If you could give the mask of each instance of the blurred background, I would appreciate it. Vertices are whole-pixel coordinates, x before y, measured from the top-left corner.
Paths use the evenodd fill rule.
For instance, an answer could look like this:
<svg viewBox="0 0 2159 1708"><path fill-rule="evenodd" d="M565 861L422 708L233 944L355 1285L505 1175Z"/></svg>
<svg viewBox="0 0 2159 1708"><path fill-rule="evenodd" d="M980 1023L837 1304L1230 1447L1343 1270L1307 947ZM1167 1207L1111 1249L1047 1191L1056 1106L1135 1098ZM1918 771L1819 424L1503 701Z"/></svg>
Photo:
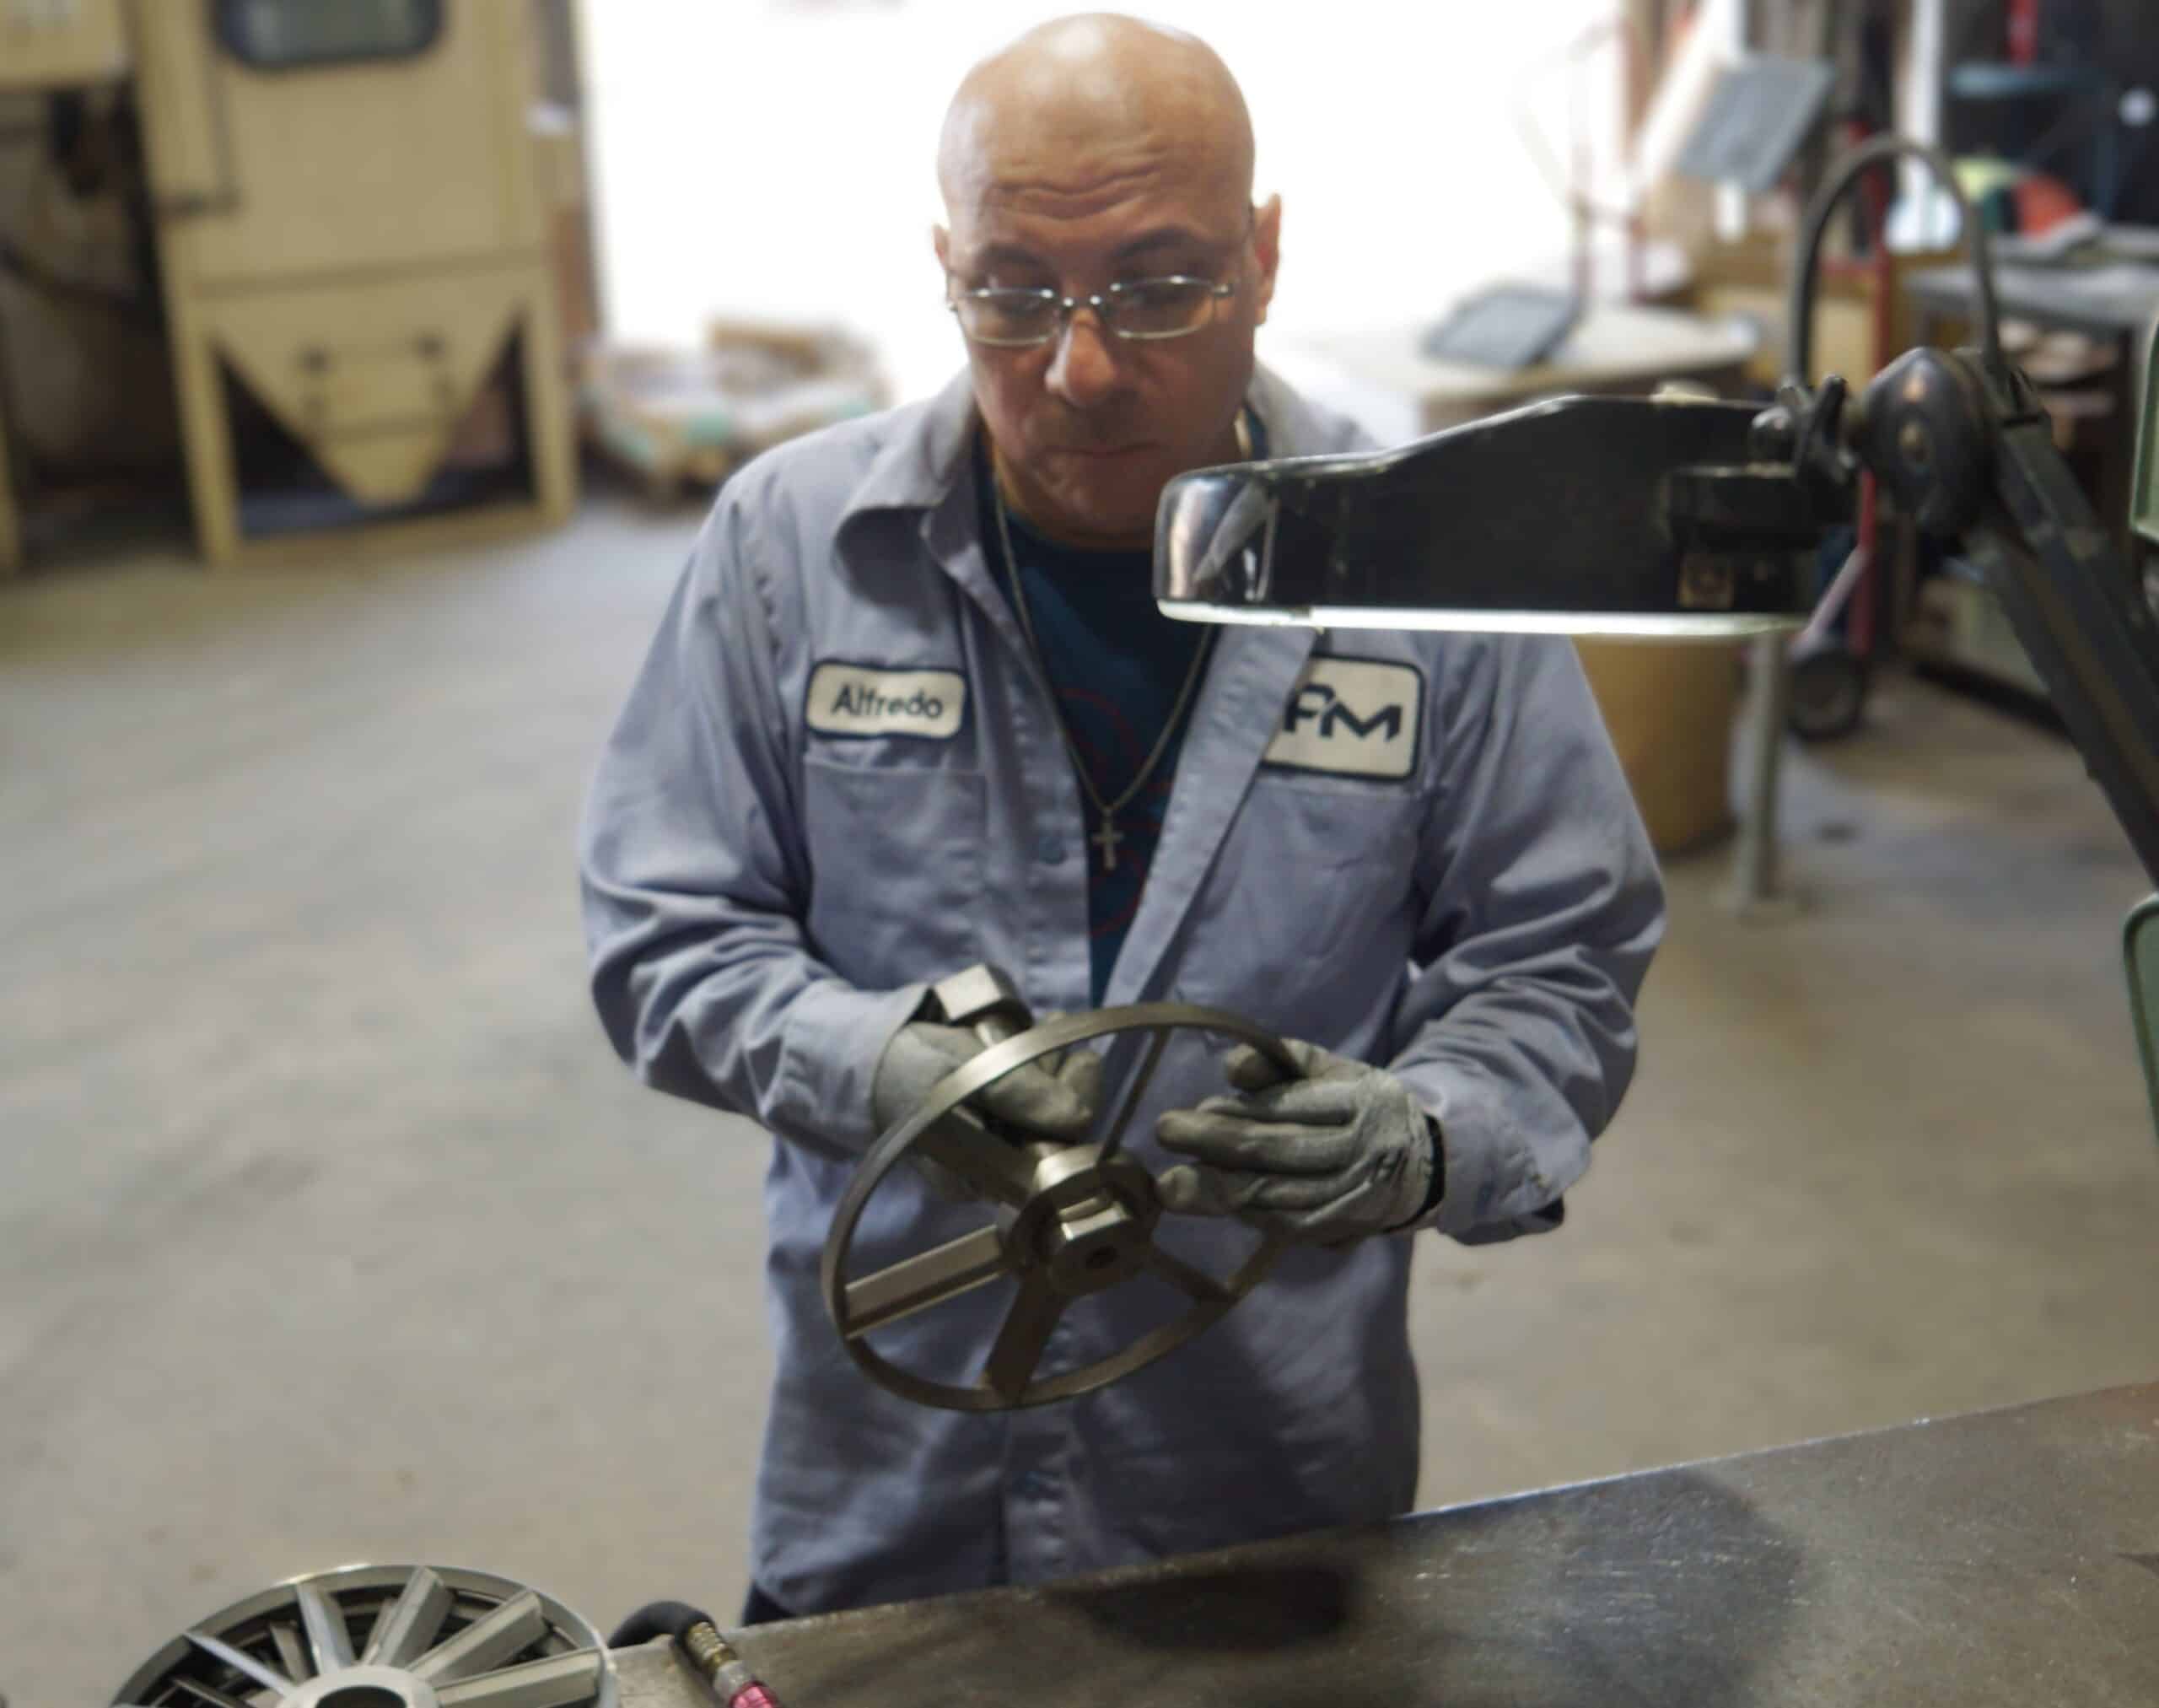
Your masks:
<svg viewBox="0 0 2159 1708"><path fill-rule="evenodd" d="M901 0L0 0L0 1693L17 1705L97 1701L188 1622L277 1579L358 1559L466 1564L539 1584L599 1623L652 1596L737 1598L767 1361L760 1285L762 1134L638 1089L606 1049L584 994L572 838L583 785L715 488L770 445L937 390L963 360L929 249L937 127L967 65L1058 7ZM1773 769L1746 735L1748 675L1728 647L1582 649L1673 887L1673 929L1644 999L1642 1076L1557 1237L1477 1251L1430 1242L1414 1280L1429 1506L2154 1377L2159 1172L2119 977L2119 919L2147 884L1978 575L1870 495L1819 565L1836 610L1793 657ZM2145 0L1532 0L1497 8L1339 2L1319 13L1169 0L1149 14L1211 40L1243 83L1258 132L1258 193L1284 197L1284 265L1261 359L1394 442L1558 392L1687 387L1764 398L1783 373L1785 277L1804 198L1838 145L1887 129L1941 143L2000 246L2008 348L2040 385L2064 455L2126 549L2159 271L2159 22ZM1859 383L1910 343L1965 337L1972 299L1951 208L1921 176L1884 174L1832 229L1814 363Z"/></svg>

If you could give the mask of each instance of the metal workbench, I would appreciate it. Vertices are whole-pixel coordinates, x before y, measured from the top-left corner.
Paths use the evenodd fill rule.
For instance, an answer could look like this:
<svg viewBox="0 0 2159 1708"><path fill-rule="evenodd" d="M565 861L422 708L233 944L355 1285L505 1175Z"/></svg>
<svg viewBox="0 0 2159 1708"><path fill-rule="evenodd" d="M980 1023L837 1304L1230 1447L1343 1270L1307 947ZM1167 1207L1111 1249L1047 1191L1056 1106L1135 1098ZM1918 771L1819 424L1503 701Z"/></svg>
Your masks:
<svg viewBox="0 0 2159 1708"><path fill-rule="evenodd" d="M755 1629L739 1646L789 1708L956 1708L956 1705L1237 1705L1237 1708L1536 1705L2077 1704L2085 1708L2159 1704L2159 1383L1788 1447L1186 1559L1033 1590L993 1591ZM620 1655L622 1708L708 1708L709 1700L664 1647Z"/></svg>

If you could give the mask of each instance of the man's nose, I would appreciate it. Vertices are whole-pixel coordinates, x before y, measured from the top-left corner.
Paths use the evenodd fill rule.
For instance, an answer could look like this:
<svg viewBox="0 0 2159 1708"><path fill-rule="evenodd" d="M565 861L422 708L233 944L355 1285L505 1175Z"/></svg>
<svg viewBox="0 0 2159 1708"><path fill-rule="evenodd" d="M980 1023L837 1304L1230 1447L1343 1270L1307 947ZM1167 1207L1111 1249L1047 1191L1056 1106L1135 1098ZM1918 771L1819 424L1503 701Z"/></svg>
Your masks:
<svg viewBox="0 0 2159 1708"><path fill-rule="evenodd" d="M1101 401L1115 391L1117 381L1117 353L1113 347L1115 342L1092 308L1082 306L1071 312L1060 331L1046 382L1053 393L1074 407L1085 408Z"/></svg>

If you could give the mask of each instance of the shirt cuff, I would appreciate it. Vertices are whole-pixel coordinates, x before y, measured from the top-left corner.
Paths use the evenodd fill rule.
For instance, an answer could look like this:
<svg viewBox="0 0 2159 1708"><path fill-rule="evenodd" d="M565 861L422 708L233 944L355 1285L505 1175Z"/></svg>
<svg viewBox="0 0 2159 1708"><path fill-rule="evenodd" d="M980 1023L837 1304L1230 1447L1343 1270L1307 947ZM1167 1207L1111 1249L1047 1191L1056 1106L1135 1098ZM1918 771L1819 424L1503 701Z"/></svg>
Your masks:
<svg viewBox="0 0 2159 1708"><path fill-rule="evenodd" d="M899 1028L917 1016L930 986L918 983L890 991L867 992L834 978L812 984L800 993L788 1010L770 1125L784 1135L860 1156L880 1135L873 1111L872 1082L883 1051Z"/></svg>
<svg viewBox="0 0 2159 1708"><path fill-rule="evenodd" d="M1413 1088L1421 1104L1439 1124L1442 1190L1436 1206L1410 1226L1459 1237L1478 1232L1505 1237L1532 1230L1539 1221L1557 1225L1544 1211L1560 1199L1563 1185L1541 1178L1534 1151L1517 1129L1502 1089L1473 1070L1435 1062L1413 1070Z"/></svg>

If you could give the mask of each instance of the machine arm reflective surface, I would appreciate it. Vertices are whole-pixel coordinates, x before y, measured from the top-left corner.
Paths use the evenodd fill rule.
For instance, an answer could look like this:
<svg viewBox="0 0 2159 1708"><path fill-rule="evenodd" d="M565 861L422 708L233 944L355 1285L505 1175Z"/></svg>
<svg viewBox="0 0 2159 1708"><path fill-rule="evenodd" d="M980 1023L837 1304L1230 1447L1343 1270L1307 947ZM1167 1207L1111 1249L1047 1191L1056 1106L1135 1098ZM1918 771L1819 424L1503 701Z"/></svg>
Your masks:
<svg viewBox="0 0 2159 1708"><path fill-rule="evenodd" d="M2136 583L2054 447L2045 416L2023 375L1980 353L1915 349L1886 368L1856 400L1833 378L1815 390L1789 385L1771 409L1709 401L1565 397L1370 455L1292 459L1198 471L1170 483L1158 514L1155 593L1166 612L1199 620L1715 638L1800 624L1812 591L1801 571L1828 530L1849 524L1859 472L1872 471L1924 531L1956 542L1984 572L2148 873L2159 882L2159 634Z"/></svg>

